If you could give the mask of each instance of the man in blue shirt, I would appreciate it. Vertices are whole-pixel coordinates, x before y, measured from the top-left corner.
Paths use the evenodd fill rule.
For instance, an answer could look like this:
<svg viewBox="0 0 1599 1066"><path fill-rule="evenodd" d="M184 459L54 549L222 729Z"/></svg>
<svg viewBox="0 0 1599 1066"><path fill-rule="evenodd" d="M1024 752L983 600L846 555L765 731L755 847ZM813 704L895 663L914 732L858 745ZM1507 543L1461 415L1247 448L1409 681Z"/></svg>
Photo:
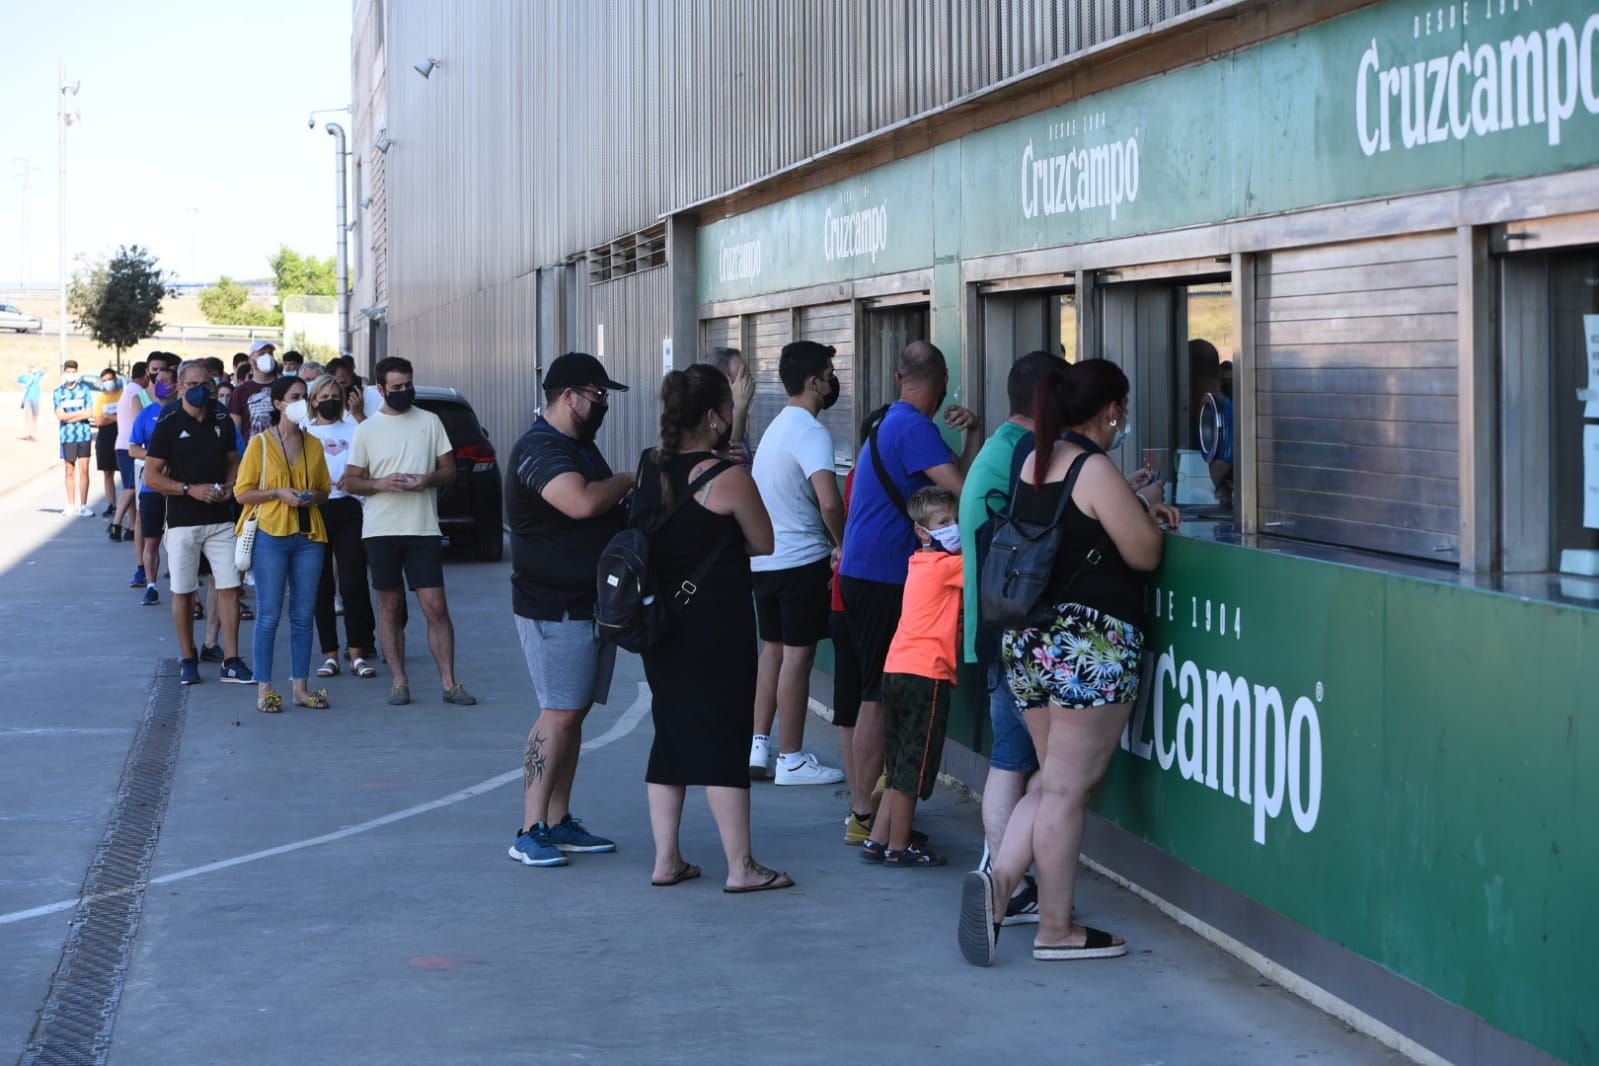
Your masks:
<svg viewBox="0 0 1599 1066"><path fill-rule="evenodd" d="M67 504L61 514L93 517L93 511L87 504L89 489L89 463L94 432L91 422L93 415L93 391L82 381L77 362L70 359L63 363L61 383L53 392L53 404L59 424L60 455L63 461Z"/></svg>
<svg viewBox="0 0 1599 1066"><path fill-rule="evenodd" d="M965 474L982 443L979 420L970 410L955 404L944 408L950 378L942 351L927 341L914 341L901 353L896 376L901 396L881 418L857 460L843 546L840 579L846 619L861 668L862 702L854 731L844 731L843 755L852 789L852 811L846 823L846 844L859 845L869 836L873 812L871 790L883 769L882 667L898 624L909 558L919 543L904 503L919 489L936 484L960 495ZM945 423L963 435L963 454L957 460L931 419L943 407Z"/></svg>
<svg viewBox="0 0 1599 1066"><path fill-rule="evenodd" d="M36 439L37 422L42 394L42 380L45 375L44 369L37 366L30 366L26 371L18 376L17 383L23 387L22 408L24 412L26 431L22 439L32 441Z"/></svg>
<svg viewBox="0 0 1599 1066"><path fill-rule="evenodd" d="M163 360L158 363L152 358L149 374L150 389L153 402L138 413L129 436L129 452L136 465L138 515L142 552L139 567L135 574L135 583L144 585L143 606L157 606L160 602L155 579L160 574L160 547L165 524L166 497L144 485L143 472L148 446L158 421L177 400L175 369Z"/></svg>

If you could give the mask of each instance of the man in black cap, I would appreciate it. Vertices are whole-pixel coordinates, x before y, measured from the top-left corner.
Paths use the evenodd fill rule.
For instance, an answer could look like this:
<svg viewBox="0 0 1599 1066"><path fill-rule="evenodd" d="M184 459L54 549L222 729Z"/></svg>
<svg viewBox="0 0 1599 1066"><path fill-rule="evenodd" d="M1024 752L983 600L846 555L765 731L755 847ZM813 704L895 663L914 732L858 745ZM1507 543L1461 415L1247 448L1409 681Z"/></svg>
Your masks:
<svg viewBox="0 0 1599 1066"><path fill-rule="evenodd" d="M580 749L582 723L593 704L606 702L614 665L614 646L599 642L594 619L596 570L600 553L628 519L621 502L634 486L634 474L615 475L593 442L608 410L609 394L627 389L609 378L602 363L592 355L574 352L557 357L544 374L545 409L512 449L504 498L511 531L513 612L541 711L528 737L524 762L524 828L508 852L512 859L531 866L561 866L568 862L566 853L614 852L614 842L588 832L570 813L570 799Z"/></svg>

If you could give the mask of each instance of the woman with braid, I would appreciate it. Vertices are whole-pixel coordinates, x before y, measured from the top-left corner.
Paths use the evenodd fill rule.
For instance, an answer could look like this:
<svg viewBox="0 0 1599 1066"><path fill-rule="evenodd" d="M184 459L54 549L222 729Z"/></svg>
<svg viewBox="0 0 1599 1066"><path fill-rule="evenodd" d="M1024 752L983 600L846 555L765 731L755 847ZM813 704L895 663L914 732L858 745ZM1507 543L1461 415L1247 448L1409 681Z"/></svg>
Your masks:
<svg viewBox="0 0 1599 1066"><path fill-rule="evenodd" d="M656 732L645 776L656 852L652 884L673 885L700 876L700 869L683 858L678 837L687 785L705 786L729 867L723 891L736 894L793 886L791 877L757 863L751 853L748 754L751 744L757 661L750 556L771 554L774 540L771 522L747 467L722 459L733 430L733 395L727 376L712 366L701 364L667 374L661 386L660 444L643 455L634 517L647 528L664 519L651 538L651 565L659 595L685 602L662 640L643 654Z"/></svg>

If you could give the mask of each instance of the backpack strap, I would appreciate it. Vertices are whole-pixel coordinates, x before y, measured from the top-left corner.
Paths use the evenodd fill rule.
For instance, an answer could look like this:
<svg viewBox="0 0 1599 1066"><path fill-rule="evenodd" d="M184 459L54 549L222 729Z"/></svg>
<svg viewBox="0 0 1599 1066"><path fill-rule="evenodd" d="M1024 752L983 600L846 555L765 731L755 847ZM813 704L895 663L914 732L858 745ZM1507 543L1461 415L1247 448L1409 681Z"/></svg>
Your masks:
<svg viewBox="0 0 1599 1066"><path fill-rule="evenodd" d="M868 441L875 474L885 492L902 513L908 514L908 508L905 498L888 474L880 455L879 442L879 429L887 414L886 409L883 414L875 419L869 433Z"/></svg>
<svg viewBox="0 0 1599 1066"><path fill-rule="evenodd" d="M677 589L673 591L672 603L674 611L680 611L686 608L726 547L733 541L738 532L736 527L721 535L693 571L682 581ZM689 483L681 497L650 530L651 536L663 528L700 490L725 471L739 464L729 460L721 460Z"/></svg>
<svg viewBox="0 0 1599 1066"><path fill-rule="evenodd" d="M1096 544L1086 553L1083 560L1062 588L1062 593L1071 589L1088 569L1096 566L1102 561L1104 549L1110 545L1109 532L1103 532ZM1084 465L1093 453L1085 451L1074 460L1062 489L1061 498L1054 515L1053 524L1058 526L1064 513L1065 504L1071 497L1072 491Z"/></svg>

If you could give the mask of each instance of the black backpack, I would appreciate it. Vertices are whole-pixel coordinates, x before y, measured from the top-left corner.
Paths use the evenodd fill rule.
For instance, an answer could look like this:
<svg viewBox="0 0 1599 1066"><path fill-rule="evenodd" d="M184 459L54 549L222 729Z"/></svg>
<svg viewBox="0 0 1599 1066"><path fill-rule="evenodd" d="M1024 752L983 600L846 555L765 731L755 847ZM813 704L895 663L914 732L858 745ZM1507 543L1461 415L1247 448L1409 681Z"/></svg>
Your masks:
<svg viewBox="0 0 1599 1066"><path fill-rule="evenodd" d="M977 572L980 576L991 547L997 525L1004 520L1026 459L1034 450L1034 434L1030 430L1018 441L1013 453L1010 474L1006 490L990 489L983 498L985 518L974 533ZM977 610L975 648L978 663L988 663L998 661L1003 628L989 623L982 615L980 595Z"/></svg>
<svg viewBox="0 0 1599 1066"><path fill-rule="evenodd" d="M1086 452L1074 459L1062 488L1060 500L1048 524L1019 520L1015 515L1015 493L1004 514L994 518L994 535L981 565L979 582L981 616L984 624L1003 630L1023 629L1049 624L1052 606L1045 597L1061 540L1060 522L1082 468L1090 455ZM1067 585L1074 584L1086 569L1101 562L1103 542L1089 551Z"/></svg>
<svg viewBox="0 0 1599 1066"><path fill-rule="evenodd" d="M682 495L668 510L651 520L652 508L636 497L629 526L611 539L598 560L595 618L601 639L638 654L655 646L664 638L678 614L687 607L732 534L719 539L693 573L665 598L660 595L650 563L650 539L670 522L703 486L735 464L725 459L693 480ZM658 485L659 469L647 452L639 467L640 489L652 479Z"/></svg>

